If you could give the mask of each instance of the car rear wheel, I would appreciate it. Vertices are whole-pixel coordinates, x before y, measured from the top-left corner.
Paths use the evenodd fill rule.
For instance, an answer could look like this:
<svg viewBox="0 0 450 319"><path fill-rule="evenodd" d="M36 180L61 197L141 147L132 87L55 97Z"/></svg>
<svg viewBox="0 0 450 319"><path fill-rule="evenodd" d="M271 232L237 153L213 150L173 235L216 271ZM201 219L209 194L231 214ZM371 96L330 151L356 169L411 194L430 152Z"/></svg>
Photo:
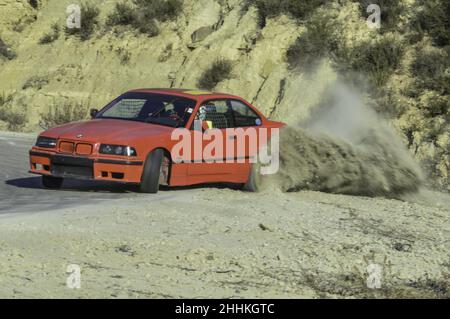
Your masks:
<svg viewBox="0 0 450 319"><path fill-rule="evenodd" d="M243 186L243 190L250 192L257 192L260 190L261 182L260 165L258 164L252 164L251 167L248 181Z"/></svg>
<svg viewBox="0 0 450 319"><path fill-rule="evenodd" d="M50 189L60 189L62 186L64 179L62 178L50 176L42 176L42 183L45 188Z"/></svg>
<svg viewBox="0 0 450 319"><path fill-rule="evenodd" d="M161 148L153 151L148 155L145 163L141 181L140 190L143 193L148 193L155 194L159 191L161 169L163 161L164 156L164 152Z"/></svg>

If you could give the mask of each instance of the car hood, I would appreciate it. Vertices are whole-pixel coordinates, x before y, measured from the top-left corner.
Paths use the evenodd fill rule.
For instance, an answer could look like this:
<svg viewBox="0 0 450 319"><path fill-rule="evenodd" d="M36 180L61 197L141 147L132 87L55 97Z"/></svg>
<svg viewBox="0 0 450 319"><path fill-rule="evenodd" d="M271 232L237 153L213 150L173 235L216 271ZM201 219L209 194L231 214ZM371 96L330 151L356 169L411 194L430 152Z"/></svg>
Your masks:
<svg viewBox="0 0 450 319"><path fill-rule="evenodd" d="M152 124L132 121L109 119L96 119L91 121L78 122L67 124L50 129L43 133L43 136L61 139L78 140L86 141L94 143L99 142L114 143L127 142L143 138L147 138L153 136L170 135L174 128Z"/></svg>

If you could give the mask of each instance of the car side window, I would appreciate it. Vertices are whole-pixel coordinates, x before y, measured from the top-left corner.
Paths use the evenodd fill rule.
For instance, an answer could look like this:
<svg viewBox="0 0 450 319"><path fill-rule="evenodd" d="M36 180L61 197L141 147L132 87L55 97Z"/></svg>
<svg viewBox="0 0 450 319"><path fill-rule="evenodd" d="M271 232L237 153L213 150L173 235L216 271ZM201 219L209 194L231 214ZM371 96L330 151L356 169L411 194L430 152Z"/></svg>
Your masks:
<svg viewBox="0 0 450 319"><path fill-rule="evenodd" d="M200 120L204 123L211 129L223 129L230 128L234 127L234 120L232 112L230 107L226 100L213 100L205 103L201 106L196 116L196 120Z"/></svg>
<svg viewBox="0 0 450 319"><path fill-rule="evenodd" d="M245 104L239 101L235 100L230 101L232 111L234 116L235 127L240 127L259 126L262 124L261 119L255 111Z"/></svg>

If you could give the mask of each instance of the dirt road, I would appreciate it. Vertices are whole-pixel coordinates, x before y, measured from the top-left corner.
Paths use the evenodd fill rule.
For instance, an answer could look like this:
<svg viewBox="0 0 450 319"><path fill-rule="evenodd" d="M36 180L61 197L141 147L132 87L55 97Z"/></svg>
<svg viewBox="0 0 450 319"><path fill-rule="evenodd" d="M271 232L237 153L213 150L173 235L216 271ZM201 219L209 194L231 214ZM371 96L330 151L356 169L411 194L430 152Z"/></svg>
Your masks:
<svg viewBox="0 0 450 319"><path fill-rule="evenodd" d="M132 298L201 297L230 298L253 297L257 298L384 297L449 297L450 249L450 199L448 195L426 191L401 200L333 195L313 192L283 193L275 189L258 194L245 193L224 188L205 187L165 190L156 196L139 194L117 185L69 182L62 191L48 191L41 188L39 178L27 174L27 150L34 141L34 136L0 133L0 140L0 249L0 297ZM68 289L66 267L72 263L81 267L81 289ZM374 289L370 284L374 278L380 282L382 288Z"/></svg>

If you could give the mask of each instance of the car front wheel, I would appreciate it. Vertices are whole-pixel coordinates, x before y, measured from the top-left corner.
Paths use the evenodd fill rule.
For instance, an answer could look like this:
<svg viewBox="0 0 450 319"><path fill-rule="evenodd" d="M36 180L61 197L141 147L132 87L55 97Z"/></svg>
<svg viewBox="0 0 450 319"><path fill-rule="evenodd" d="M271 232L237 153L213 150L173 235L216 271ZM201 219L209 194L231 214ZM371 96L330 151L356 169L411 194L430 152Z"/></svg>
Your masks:
<svg viewBox="0 0 450 319"><path fill-rule="evenodd" d="M50 189L60 189L62 186L64 180L65 179L51 176L42 176L42 183L45 188Z"/></svg>
<svg viewBox="0 0 450 319"><path fill-rule="evenodd" d="M148 155L145 163L141 181L140 190L143 193L147 193L156 194L159 189L161 169L163 161L164 153L163 149L158 149L153 151Z"/></svg>

